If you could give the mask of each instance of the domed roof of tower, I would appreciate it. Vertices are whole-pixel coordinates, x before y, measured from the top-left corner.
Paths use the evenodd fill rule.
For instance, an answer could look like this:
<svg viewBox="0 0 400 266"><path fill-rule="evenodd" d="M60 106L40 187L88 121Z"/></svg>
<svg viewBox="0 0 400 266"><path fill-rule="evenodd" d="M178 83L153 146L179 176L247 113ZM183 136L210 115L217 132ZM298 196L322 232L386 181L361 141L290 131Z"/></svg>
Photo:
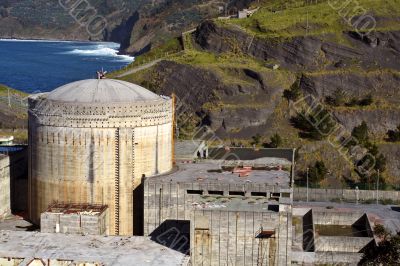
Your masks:
<svg viewBox="0 0 400 266"><path fill-rule="evenodd" d="M158 95L138 85L120 80L108 79L89 79L74 82L64 85L54 90L47 95L47 99L55 101L67 102L96 103L130 102L158 100L162 98Z"/></svg>

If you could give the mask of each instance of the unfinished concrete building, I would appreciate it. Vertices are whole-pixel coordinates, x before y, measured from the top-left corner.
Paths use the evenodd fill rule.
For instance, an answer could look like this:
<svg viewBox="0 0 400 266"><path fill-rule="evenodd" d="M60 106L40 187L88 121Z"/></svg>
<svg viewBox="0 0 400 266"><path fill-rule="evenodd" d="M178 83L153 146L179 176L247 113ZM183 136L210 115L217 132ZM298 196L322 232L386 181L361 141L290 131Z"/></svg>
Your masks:
<svg viewBox="0 0 400 266"><path fill-rule="evenodd" d="M108 79L93 79L80 81L65 85L49 93L37 94L29 98L29 216L32 221L39 224L40 216L52 202L108 205L108 233L118 235L132 235L136 229L133 221L135 205L134 190L140 183L143 176L147 177L168 172L172 169L172 134L173 100L168 97L156 95L142 87L123 81Z"/></svg>
<svg viewBox="0 0 400 266"><path fill-rule="evenodd" d="M237 160L237 156L231 156L232 160L222 160L218 158L191 163L178 164L177 169L174 173L144 179L144 234L169 247L190 254L192 265L291 265L292 213L293 150L275 150L275 156L247 158ZM229 158L222 153L234 151L220 149L215 151L222 157ZM238 154L244 154L249 151L239 150ZM274 151L266 153L272 155Z"/></svg>
<svg viewBox="0 0 400 266"><path fill-rule="evenodd" d="M41 232L48 233L80 234L83 235L105 235L107 232L107 206L86 204L65 204L55 203L48 208L45 212L41 214Z"/></svg>

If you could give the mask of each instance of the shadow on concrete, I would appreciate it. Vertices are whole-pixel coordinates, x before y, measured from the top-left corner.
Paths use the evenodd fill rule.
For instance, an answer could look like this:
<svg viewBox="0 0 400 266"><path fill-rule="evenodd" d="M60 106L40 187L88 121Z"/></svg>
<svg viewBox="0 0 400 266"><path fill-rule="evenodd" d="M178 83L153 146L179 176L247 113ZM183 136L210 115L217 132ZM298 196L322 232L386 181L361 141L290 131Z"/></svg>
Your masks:
<svg viewBox="0 0 400 266"><path fill-rule="evenodd" d="M303 217L303 250L306 252L315 252L314 233L314 229L313 222L314 224L312 210L309 210Z"/></svg>
<svg viewBox="0 0 400 266"><path fill-rule="evenodd" d="M31 225L23 226L14 226L18 229L23 231L34 232L32 231L37 231L41 228L39 226L32 224Z"/></svg>
<svg viewBox="0 0 400 266"><path fill-rule="evenodd" d="M142 177L142 181L139 186L136 187L133 191L133 235L143 236L144 232L143 233L144 221L144 178L146 177Z"/></svg>
<svg viewBox="0 0 400 266"><path fill-rule="evenodd" d="M190 221L184 220L166 220L150 234L151 240L152 240L162 245L174 250L182 253L188 255L190 251Z"/></svg>
<svg viewBox="0 0 400 266"><path fill-rule="evenodd" d="M24 215L21 217L26 218L28 203L28 146L18 146L19 149L6 153L9 157L10 161L10 194L11 210L12 214Z"/></svg>
<svg viewBox="0 0 400 266"><path fill-rule="evenodd" d="M393 206L392 205L391 210L398 212L400 212L400 206Z"/></svg>

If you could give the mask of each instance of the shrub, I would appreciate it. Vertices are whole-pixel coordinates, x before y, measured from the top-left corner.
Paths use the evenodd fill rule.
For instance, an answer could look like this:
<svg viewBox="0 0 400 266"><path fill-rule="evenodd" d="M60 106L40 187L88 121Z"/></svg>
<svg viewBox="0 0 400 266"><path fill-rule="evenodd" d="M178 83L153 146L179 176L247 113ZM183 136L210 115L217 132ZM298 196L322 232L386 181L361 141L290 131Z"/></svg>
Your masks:
<svg viewBox="0 0 400 266"><path fill-rule="evenodd" d="M261 135L257 133L256 135L252 136L252 140L251 143L252 145L256 145L256 146L260 144L261 142L262 135L261 137Z"/></svg>
<svg viewBox="0 0 400 266"><path fill-rule="evenodd" d="M387 134L388 136L388 140L392 142L395 142L400 141L400 125L399 125L396 130L388 130Z"/></svg>
<svg viewBox="0 0 400 266"><path fill-rule="evenodd" d="M323 110L319 110L312 112L307 112L303 110L294 117L291 118L291 121L294 126L302 131L300 135L302 137L308 138L316 140L321 140L328 136L334 128L336 124L331 115L324 108Z"/></svg>
<svg viewBox="0 0 400 266"><path fill-rule="evenodd" d="M315 182L315 183L319 182L325 178L328 172L328 170L325 165L323 161L316 161L314 165L309 168L309 177L311 182Z"/></svg>
<svg viewBox="0 0 400 266"><path fill-rule="evenodd" d="M372 104L373 102L373 98L371 94L368 95L358 103L360 104L358 105L363 106L367 106Z"/></svg>
<svg viewBox="0 0 400 266"><path fill-rule="evenodd" d="M282 139L278 133L275 133L270 139L270 143L267 145L272 148L277 148L282 145Z"/></svg>
<svg viewBox="0 0 400 266"><path fill-rule="evenodd" d="M341 106L346 104L348 98L346 93L343 89L339 88L335 90L332 96L330 96L326 97L326 102L330 105L337 106Z"/></svg>
<svg viewBox="0 0 400 266"><path fill-rule="evenodd" d="M400 265L400 236L398 232L396 235L391 235L387 229L380 225L374 227L374 234L378 237L383 241L380 241L377 248L371 249L364 249L364 253L363 257L358 265Z"/></svg>
<svg viewBox="0 0 400 266"><path fill-rule="evenodd" d="M296 78L298 79L291 85L290 89L284 90L283 95L283 97L290 101L290 100L295 101L299 98L301 94L300 83L300 78Z"/></svg>
<svg viewBox="0 0 400 266"><path fill-rule="evenodd" d="M361 124L353 129L351 135L358 140L360 144L365 144L367 143L369 138L368 137L368 127L365 121L364 120Z"/></svg>

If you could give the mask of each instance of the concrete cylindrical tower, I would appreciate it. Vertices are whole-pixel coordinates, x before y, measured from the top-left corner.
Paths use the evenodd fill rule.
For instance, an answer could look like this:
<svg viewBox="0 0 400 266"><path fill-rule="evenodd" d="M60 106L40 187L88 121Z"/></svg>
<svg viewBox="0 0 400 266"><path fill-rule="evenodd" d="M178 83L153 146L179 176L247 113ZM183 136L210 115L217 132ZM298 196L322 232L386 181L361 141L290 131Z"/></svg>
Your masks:
<svg viewBox="0 0 400 266"><path fill-rule="evenodd" d="M108 79L78 81L61 87L50 93L33 95L29 99L29 141L30 153L29 176L29 214L32 222L39 223L41 213L53 202L102 204L108 206L109 233L119 235L131 235L134 230L134 202L133 191L141 182L142 176L150 176L167 172L172 169L172 122L173 104L170 98L157 95L139 86L126 82Z"/></svg>

